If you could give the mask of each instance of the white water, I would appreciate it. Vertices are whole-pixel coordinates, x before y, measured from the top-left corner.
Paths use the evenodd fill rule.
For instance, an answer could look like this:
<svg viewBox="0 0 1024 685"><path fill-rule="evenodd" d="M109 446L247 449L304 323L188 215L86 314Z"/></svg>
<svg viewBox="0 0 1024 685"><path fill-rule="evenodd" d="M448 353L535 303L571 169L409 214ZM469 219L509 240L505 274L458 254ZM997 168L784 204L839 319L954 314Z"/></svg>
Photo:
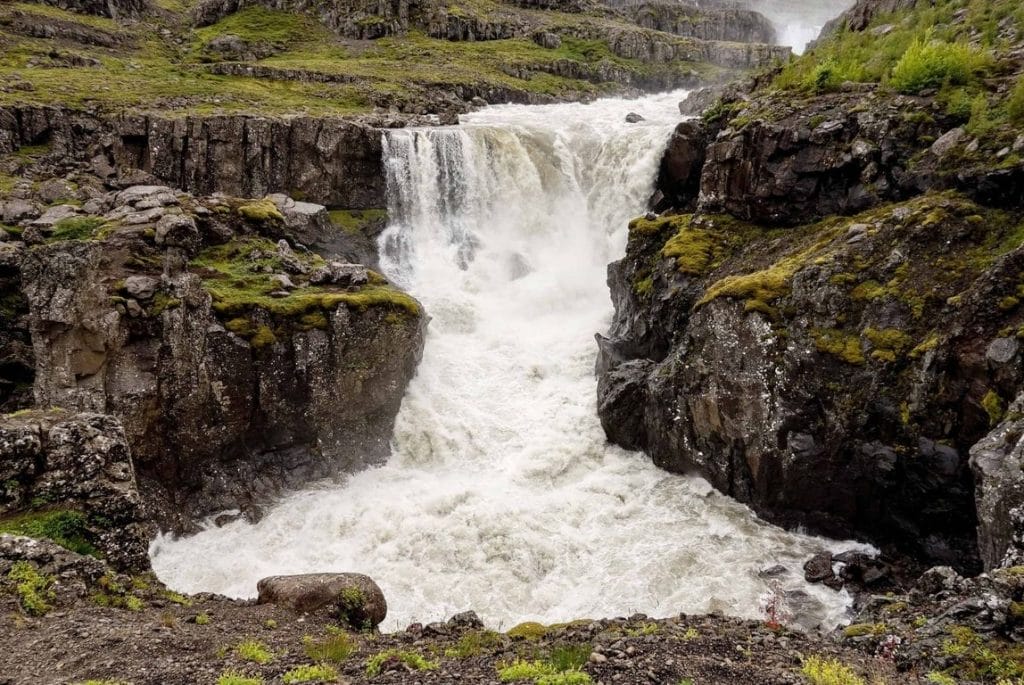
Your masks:
<svg viewBox="0 0 1024 685"><path fill-rule="evenodd" d="M792 47L795 54L802 54L809 43L817 39L824 26L828 21L837 17L853 4L853 0L744 0L746 6L763 14L776 26L778 44Z"/></svg>
<svg viewBox="0 0 1024 685"><path fill-rule="evenodd" d="M747 509L713 492L703 480L672 475L655 468L647 457L607 445L595 413L594 332L607 329L612 311L605 282L605 265L622 254L627 220L644 209L664 146L678 118L676 92L635 101L607 100L588 105L493 107L465 118L463 127L393 131L386 137L392 223L385 236L387 272L421 299L432 317L423 362L405 397L397 423L392 456L387 464L286 498L255 526L239 521L183 539L158 538L151 547L156 573L176 590L253 597L257 580L269 574L343 570L368 573L381 585L389 602L388 630L473 608L490 626L507 628L523 620L555 621L641 612L656 616L715 611L757 618L766 584L756 572L777 563L791 570L782 580L792 597L807 592L796 614L803 625L835 624L843 615L849 597L801 581L800 566L816 549L850 547L780 530L757 520ZM641 125L623 123L630 110L647 117Z"/></svg>

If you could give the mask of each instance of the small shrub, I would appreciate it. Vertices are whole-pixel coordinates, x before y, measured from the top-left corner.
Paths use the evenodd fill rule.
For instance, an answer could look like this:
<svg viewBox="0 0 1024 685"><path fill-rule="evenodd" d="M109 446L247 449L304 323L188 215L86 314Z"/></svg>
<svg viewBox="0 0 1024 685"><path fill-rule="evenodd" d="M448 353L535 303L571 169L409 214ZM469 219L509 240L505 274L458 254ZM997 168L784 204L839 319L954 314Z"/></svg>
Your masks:
<svg viewBox="0 0 1024 685"><path fill-rule="evenodd" d="M949 43L932 40L930 35L914 40L893 68L889 83L897 91L908 94L916 94L930 88L938 88L946 84L953 85L967 85L986 64L982 53L964 43Z"/></svg>
<svg viewBox="0 0 1024 685"><path fill-rule="evenodd" d="M13 564L7 576L15 585L14 589L20 606L25 613L34 616L43 616L53 608L50 604L55 598L55 594L52 589L53 583L53 578L40 574L38 570L28 562L20 561Z"/></svg>
<svg viewBox="0 0 1024 685"><path fill-rule="evenodd" d="M227 671L218 678L217 685L263 685L263 679L259 677L253 677L237 671Z"/></svg>
<svg viewBox="0 0 1024 685"><path fill-rule="evenodd" d="M414 652L394 649L390 649L372 656L367 662L366 669L366 676L371 677L379 674L382 670L384 665L390 661L398 661L413 670L436 670L439 664L435 661L431 661L419 654Z"/></svg>
<svg viewBox="0 0 1024 685"><path fill-rule="evenodd" d="M1005 411L1002 399L995 391L989 390L982 399L981 404L988 415L991 426L995 426L1003 418Z"/></svg>
<svg viewBox="0 0 1024 685"><path fill-rule="evenodd" d="M816 656L811 656L804 661L802 672L812 685L865 685L865 681L847 666L836 660L826 660Z"/></svg>
<svg viewBox="0 0 1024 685"><path fill-rule="evenodd" d="M263 665L268 663L273 660L273 654L264 644L258 641L249 639L239 644L236 648L236 654L242 659Z"/></svg>
<svg viewBox="0 0 1024 685"><path fill-rule="evenodd" d="M932 671L928 673L925 678L927 682L937 685L957 685L955 678L944 673Z"/></svg>
<svg viewBox="0 0 1024 685"><path fill-rule="evenodd" d="M211 620L210 616L204 612L196 615L194 621L196 625L204 626L210 624Z"/></svg>
<svg viewBox="0 0 1024 685"><path fill-rule="evenodd" d="M319 683L336 681L338 677L338 672L334 667L323 664L315 665L304 665L283 673L282 680L287 685L295 683Z"/></svg>
<svg viewBox="0 0 1024 685"><path fill-rule="evenodd" d="M328 637L317 640L308 635L304 637L303 641L306 654L311 659L318 662L326 662L341 663L348 659L357 649L357 645L345 631L331 626Z"/></svg>

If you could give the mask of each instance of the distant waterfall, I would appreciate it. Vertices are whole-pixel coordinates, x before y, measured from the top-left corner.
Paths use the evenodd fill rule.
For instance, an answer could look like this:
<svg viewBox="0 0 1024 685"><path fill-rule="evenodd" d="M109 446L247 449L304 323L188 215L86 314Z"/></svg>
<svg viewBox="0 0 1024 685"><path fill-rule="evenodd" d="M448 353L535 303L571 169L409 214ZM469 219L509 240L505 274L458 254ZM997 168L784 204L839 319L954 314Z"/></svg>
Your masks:
<svg viewBox="0 0 1024 685"><path fill-rule="evenodd" d="M605 266L623 254L628 219L644 210L666 142L678 120L679 92L637 100L604 100L589 105L497 106L467 117L462 126L388 131L384 139L391 223L380 241L386 273L420 298L431 318L423 361L399 412L391 459L385 466L288 497L255 526L239 521L179 541L160 539L154 544L154 564L161 577L175 588L252 596L257 578L274 573L337 570L366 572L381 584L389 603L388 630L474 608L491 627L508 627L525 620L553 621L644 612L659 616L716 610L748 617L758 616L766 583L757 572L780 563L789 570L780 577L792 597L804 597L798 615L808 623L835 623L844 613L849 597L802 581L801 563L822 546L838 550L837 544L787 532L760 522L748 509L712 491L706 482L662 472L645 456L608 445L595 412L594 333L606 330L611 316ZM639 124L624 123L631 110L646 118Z"/></svg>

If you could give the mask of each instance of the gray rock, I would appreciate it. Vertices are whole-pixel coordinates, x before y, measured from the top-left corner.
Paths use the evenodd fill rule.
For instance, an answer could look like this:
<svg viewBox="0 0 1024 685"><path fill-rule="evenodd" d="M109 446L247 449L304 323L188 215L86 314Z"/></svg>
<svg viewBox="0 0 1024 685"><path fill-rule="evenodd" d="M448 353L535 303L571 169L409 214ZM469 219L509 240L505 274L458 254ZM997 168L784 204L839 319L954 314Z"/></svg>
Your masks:
<svg viewBox="0 0 1024 685"><path fill-rule="evenodd" d="M368 576L352 573L317 573L285 576L272 576L260 580L257 585L259 603L269 603L286 607L301 613L311 613L326 612L336 616L354 628L363 629L374 628L386 618L387 606L384 596L378 585Z"/></svg>
<svg viewBox="0 0 1024 685"><path fill-rule="evenodd" d="M165 215L167 210L161 205L157 204L156 206L140 211L132 212L124 216L121 220L124 225L140 225L156 223Z"/></svg>
<svg viewBox="0 0 1024 685"><path fill-rule="evenodd" d="M978 522L978 542L982 560L987 570L1000 566L1006 556L1014 552L1016 528L1011 511L1024 505L1024 417L1024 392L1014 400L1008 409L1006 418L970 449L970 465L974 474Z"/></svg>
<svg viewBox="0 0 1024 685"><path fill-rule="evenodd" d="M41 214L40 210L32 201L21 199L13 199L6 202L0 202L0 221L5 223L12 224L25 220L37 219Z"/></svg>
<svg viewBox="0 0 1024 685"><path fill-rule="evenodd" d="M999 365L1006 364L1012 361L1016 356L1020 348L1020 344L1016 338L995 338L989 345L986 351L986 359L990 362Z"/></svg>
<svg viewBox="0 0 1024 685"><path fill-rule="evenodd" d="M270 277L271 283L275 285L277 288L285 290L290 290L296 287L287 274L276 274Z"/></svg>
<svg viewBox="0 0 1024 685"><path fill-rule="evenodd" d="M804 565L805 579L811 583L824 582L832 579L834 576L832 565L832 554L828 552L822 552L809 559Z"/></svg>
<svg viewBox="0 0 1024 685"><path fill-rule="evenodd" d="M191 253L197 252L200 245L200 235L194 219L186 214L167 214L159 219L155 228L155 241L157 245L182 248Z"/></svg>
<svg viewBox="0 0 1024 685"><path fill-rule="evenodd" d="M125 281L125 290L130 296L140 300L147 300L152 298L159 286L159 281L154 278L146 276L129 276Z"/></svg>
<svg viewBox="0 0 1024 685"><path fill-rule="evenodd" d="M38 218L32 221L29 225L41 228L51 228L60 221L78 215L80 210L76 207L71 205L58 205L48 209Z"/></svg>
<svg viewBox="0 0 1024 685"><path fill-rule="evenodd" d="M134 205L144 199L154 197L160 194L167 193L173 196L173 192L169 187L153 185L140 185L130 187L117 193L115 200L116 205Z"/></svg>
<svg viewBox="0 0 1024 685"><path fill-rule="evenodd" d="M310 274L310 283L315 285L324 284L332 284L348 286L365 285L368 281L368 269L362 265L332 261L313 270Z"/></svg>
<svg viewBox="0 0 1024 685"><path fill-rule="evenodd" d="M61 179L51 179L40 184L37 190L37 194L44 203L51 204L66 200L73 198L75 191L73 187L67 182Z"/></svg>
<svg viewBox="0 0 1024 685"><path fill-rule="evenodd" d="M634 112L631 112L626 115L625 120L628 123L638 123L644 121L644 117Z"/></svg>

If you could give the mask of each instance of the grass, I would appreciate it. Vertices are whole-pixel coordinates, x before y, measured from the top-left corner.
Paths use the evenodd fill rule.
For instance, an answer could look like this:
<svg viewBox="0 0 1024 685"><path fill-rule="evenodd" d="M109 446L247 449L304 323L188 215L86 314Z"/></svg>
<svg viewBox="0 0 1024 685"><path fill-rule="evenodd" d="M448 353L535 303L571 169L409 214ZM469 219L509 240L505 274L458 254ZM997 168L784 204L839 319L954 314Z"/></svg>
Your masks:
<svg viewBox="0 0 1024 685"><path fill-rule="evenodd" d="M304 649L307 656L318 663L328 662L341 664L345 661L357 650L358 646L348 633L339 628L329 627L327 636L318 640L308 635L303 638Z"/></svg>
<svg viewBox="0 0 1024 685"><path fill-rule="evenodd" d="M463 634L454 646L445 650L444 655L450 658L465 658L477 656L487 649L492 648L501 644L501 636L497 632L486 630L472 630Z"/></svg>
<svg viewBox="0 0 1024 685"><path fill-rule="evenodd" d="M49 241L76 240L87 240L95 237L100 228L106 224L106 220L100 217L88 216L63 218L55 224L49 236Z"/></svg>
<svg viewBox="0 0 1024 685"><path fill-rule="evenodd" d="M438 668L438 662L430 660L418 653L410 651L394 649L390 649L372 656L367 662L365 672L367 677L372 677L381 673L385 664L392 661L401 663L413 671L434 670Z"/></svg>
<svg viewBox="0 0 1024 685"><path fill-rule="evenodd" d="M501 682L531 682L537 685L585 685L592 682L589 674L578 670L559 670L549 662L537 660L533 661L517 660L509 664L498 666L498 677Z"/></svg>
<svg viewBox="0 0 1024 685"><path fill-rule="evenodd" d="M99 557L99 552L91 541L92 537L89 531L87 517L80 512L69 510L49 510L28 512L0 519L0 533L8 533L40 539L48 539L63 547L79 554Z"/></svg>
<svg viewBox="0 0 1024 685"><path fill-rule="evenodd" d="M329 212L329 216L332 223L343 231L350 234L358 234L386 220L387 216L386 210L382 209L352 210L338 209Z"/></svg>
<svg viewBox="0 0 1024 685"><path fill-rule="evenodd" d="M267 646L261 642L252 639L248 639L236 646L235 652L239 658L259 664L264 665L272 661L274 656Z"/></svg>
<svg viewBox="0 0 1024 685"><path fill-rule="evenodd" d="M249 676L243 673L234 670L230 670L218 676L217 685L263 685L264 681L261 677Z"/></svg>
<svg viewBox="0 0 1024 685"><path fill-rule="evenodd" d="M27 614L33 616L43 616L52 609L52 603L56 597L53 588L55 578L41 574L30 562L18 561L13 564L7 575L7 579L14 584L14 593L22 610Z"/></svg>
<svg viewBox="0 0 1024 685"><path fill-rule="evenodd" d="M282 682L288 685L299 683L318 683L333 682L337 680L338 676L338 672L334 667L323 664L318 664L314 665L304 665L288 671L282 675Z"/></svg>
<svg viewBox="0 0 1024 685"><path fill-rule="evenodd" d="M801 672L812 685L865 685L865 681L850 668L837 660L825 659L815 656L810 656L803 663Z"/></svg>

